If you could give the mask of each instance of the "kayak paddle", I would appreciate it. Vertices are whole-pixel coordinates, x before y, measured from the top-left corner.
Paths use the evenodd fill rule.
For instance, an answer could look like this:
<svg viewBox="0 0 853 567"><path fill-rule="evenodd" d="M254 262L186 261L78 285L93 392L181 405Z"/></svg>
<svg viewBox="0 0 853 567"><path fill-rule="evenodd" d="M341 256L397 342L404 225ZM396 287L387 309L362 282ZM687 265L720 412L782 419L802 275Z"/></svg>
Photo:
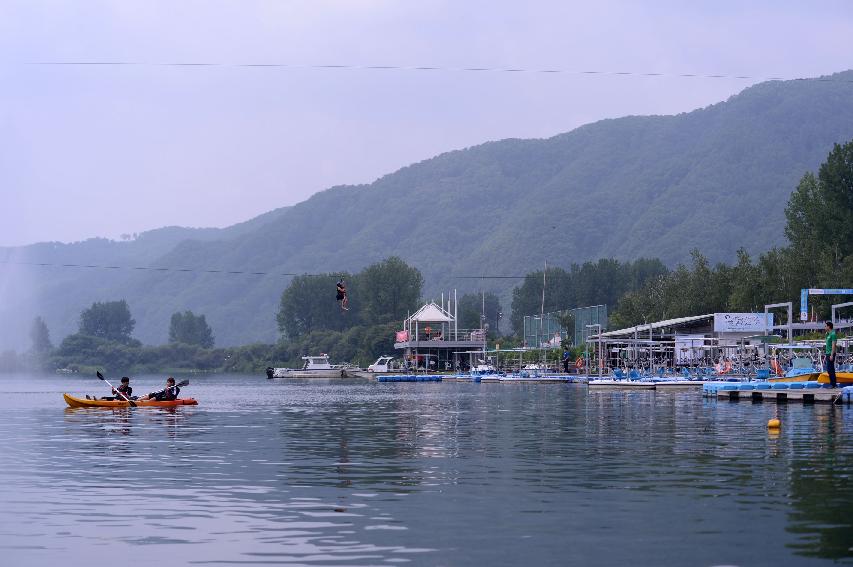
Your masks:
<svg viewBox="0 0 853 567"><path fill-rule="evenodd" d="M114 391L130 404L131 407L137 407L137 404L115 388L101 373L100 371L97 371L97 377L101 380L107 383L111 388Z"/></svg>

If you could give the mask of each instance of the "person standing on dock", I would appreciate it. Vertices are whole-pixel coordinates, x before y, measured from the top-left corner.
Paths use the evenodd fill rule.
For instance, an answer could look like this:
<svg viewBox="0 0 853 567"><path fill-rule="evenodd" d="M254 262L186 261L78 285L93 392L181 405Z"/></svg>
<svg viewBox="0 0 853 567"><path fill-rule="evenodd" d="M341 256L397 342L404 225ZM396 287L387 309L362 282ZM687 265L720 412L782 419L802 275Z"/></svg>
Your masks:
<svg viewBox="0 0 853 567"><path fill-rule="evenodd" d="M564 348L564 350L562 356L563 368L565 373L567 374L569 373L570 355L570 354L567 348Z"/></svg>
<svg viewBox="0 0 853 567"><path fill-rule="evenodd" d="M835 364L837 345L837 336L832 322L826 321L825 326L827 332L826 339L826 346L825 350L826 356L826 366L829 377L831 387L836 388L836 381Z"/></svg>

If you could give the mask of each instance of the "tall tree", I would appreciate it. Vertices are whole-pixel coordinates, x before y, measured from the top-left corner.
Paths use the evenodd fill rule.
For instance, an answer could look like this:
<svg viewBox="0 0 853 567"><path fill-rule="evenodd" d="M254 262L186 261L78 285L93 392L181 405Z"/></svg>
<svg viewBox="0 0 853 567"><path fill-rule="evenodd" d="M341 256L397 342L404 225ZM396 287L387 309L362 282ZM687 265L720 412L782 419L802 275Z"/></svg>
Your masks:
<svg viewBox="0 0 853 567"><path fill-rule="evenodd" d="M335 299L335 276L331 274L324 275L304 275L295 277L282 294L277 319L279 329L283 336L293 339L314 331L325 330L341 331L351 326L358 320L359 310L359 301L350 302L350 311L343 312ZM352 293L357 287L345 273L348 293Z"/></svg>
<svg viewBox="0 0 853 567"><path fill-rule="evenodd" d="M118 342L126 343L132 340L131 336L136 323L131 315L129 307L125 300L107 302L96 302L90 307L81 313L79 324L79 334L96 337Z"/></svg>
<svg viewBox="0 0 853 567"><path fill-rule="evenodd" d="M467 329L479 329L483 323L488 324L489 331L495 333L499 333L499 320L502 315L501 310L501 305L498 296L490 291L484 294L480 293L471 293L463 295L459 300L458 313L459 327ZM482 308L485 300L485 318L481 321L484 312Z"/></svg>
<svg viewBox="0 0 853 567"><path fill-rule="evenodd" d="M423 278L419 270L410 266L398 257L394 256L369 266L355 276L358 288L358 294L351 297L351 304L359 304L363 320L368 324L380 324L404 319L408 311L416 308L421 296Z"/></svg>
<svg viewBox="0 0 853 567"><path fill-rule="evenodd" d="M751 312L763 307L762 295L761 274L760 267L754 264L745 249L741 248L737 253L738 261L731 271L731 284L730 305L731 311L742 312Z"/></svg>
<svg viewBox="0 0 853 567"><path fill-rule="evenodd" d="M36 354L42 355L50 352L53 348L52 342L51 342L48 328L41 316L37 316L34 320L31 327L30 336L32 347L32 352Z"/></svg>
<svg viewBox="0 0 853 567"><path fill-rule="evenodd" d="M805 259L810 258L812 273L817 274L819 269L815 262L829 263L833 266L839 266L845 257L853 253L853 140L843 145L836 144L820 167L817 176L812 173L806 173L791 196L785 212L787 220L785 232L794 249Z"/></svg>
<svg viewBox="0 0 853 567"><path fill-rule="evenodd" d="M206 320L205 315L195 315L192 311L188 310L183 313L177 312L173 314L170 321L169 334L169 343L181 343L200 346L204 348L212 348L214 345L214 338L212 330Z"/></svg>
<svg viewBox="0 0 853 567"><path fill-rule="evenodd" d="M562 268L549 268L546 274L544 312L549 312L593 305L605 304L613 307L622 296L628 292L640 289L648 282L667 272L666 268L659 260L641 258L635 261L623 263L613 259L601 259L596 262L587 262L581 265L572 264L568 271ZM512 328L518 333L522 333L524 316L538 314L542 307L543 273L541 270L527 275L522 285L513 290L512 309Z"/></svg>

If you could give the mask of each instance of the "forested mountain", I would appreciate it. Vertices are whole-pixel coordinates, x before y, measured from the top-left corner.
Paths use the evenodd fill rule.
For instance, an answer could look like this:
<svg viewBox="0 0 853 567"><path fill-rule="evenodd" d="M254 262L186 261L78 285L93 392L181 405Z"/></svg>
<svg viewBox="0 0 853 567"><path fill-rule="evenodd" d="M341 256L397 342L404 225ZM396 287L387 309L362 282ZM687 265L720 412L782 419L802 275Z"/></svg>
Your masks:
<svg viewBox="0 0 853 567"><path fill-rule="evenodd" d="M623 260L660 257L669 266L689 259L692 248L698 248L712 261L734 259L738 248L759 253L784 242L784 205L804 172L815 169L835 143L853 139L853 70L819 80L775 81L753 86L719 104L674 116L629 117L600 121L548 139L498 141L444 154L394 172L368 185L330 188L299 204L227 229L160 229L128 242L94 240L72 244L42 244L0 251L0 259L11 255L16 261L174 267L279 273L354 272L371 263L395 254L422 271L429 295L456 287L462 292L483 289L499 293L507 311L513 280L463 280L457 276L488 274L521 275L544 265L564 266L605 256ZM265 275L9 266L0 271L0 314L9 329L27 329L34 315L43 315L55 341L75 330L79 312L95 301L126 299L137 322L136 336L146 343L165 343L171 314L188 309L206 315L220 345L272 339L276 336L276 310L289 276Z"/></svg>

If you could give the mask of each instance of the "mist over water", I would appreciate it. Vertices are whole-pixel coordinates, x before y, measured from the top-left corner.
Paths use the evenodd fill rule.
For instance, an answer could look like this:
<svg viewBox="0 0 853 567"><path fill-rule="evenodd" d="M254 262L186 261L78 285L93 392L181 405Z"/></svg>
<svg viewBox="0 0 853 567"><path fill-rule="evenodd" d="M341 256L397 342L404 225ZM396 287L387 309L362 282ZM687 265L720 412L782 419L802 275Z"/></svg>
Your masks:
<svg viewBox="0 0 853 567"><path fill-rule="evenodd" d="M26 262L26 250L19 248L0 248L0 352L13 349L19 353L24 352L30 347L29 331L34 318L39 315L46 316L39 312L36 298L33 292L35 288L33 270L32 266L18 265L14 262ZM53 334L50 338L55 341Z"/></svg>

